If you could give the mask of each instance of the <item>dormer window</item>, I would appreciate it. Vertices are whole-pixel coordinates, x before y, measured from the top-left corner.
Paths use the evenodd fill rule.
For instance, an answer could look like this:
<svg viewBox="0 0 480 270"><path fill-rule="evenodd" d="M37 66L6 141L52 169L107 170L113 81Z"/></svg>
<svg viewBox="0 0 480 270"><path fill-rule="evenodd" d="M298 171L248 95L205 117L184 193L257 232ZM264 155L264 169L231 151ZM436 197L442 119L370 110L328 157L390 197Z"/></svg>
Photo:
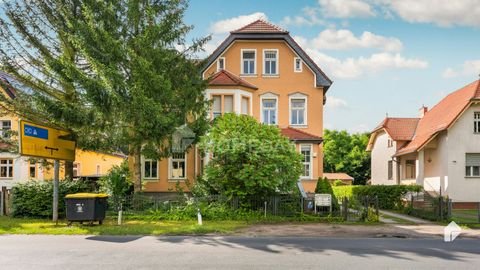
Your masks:
<svg viewBox="0 0 480 270"><path fill-rule="evenodd" d="M225 59L224 57L220 57L217 61L217 72L225 69Z"/></svg>
<svg viewBox="0 0 480 270"><path fill-rule="evenodd" d="M242 50L242 74L247 75L254 75L255 73L255 59L256 51L254 50Z"/></svg>
<svg viewBox="0 0 480 270"><path fill-rule="evenodd" d="M267 75L277 75L278 73L278 64L277 66L278 58L278 50L264 50L264 74Z"/></svg>
<svg viewBox="0 0 480 270"><path fill-rule="evenodd" d="M294 60L294 71L297 72L302 72L302 61L299 57L295 57Z"/></svg>

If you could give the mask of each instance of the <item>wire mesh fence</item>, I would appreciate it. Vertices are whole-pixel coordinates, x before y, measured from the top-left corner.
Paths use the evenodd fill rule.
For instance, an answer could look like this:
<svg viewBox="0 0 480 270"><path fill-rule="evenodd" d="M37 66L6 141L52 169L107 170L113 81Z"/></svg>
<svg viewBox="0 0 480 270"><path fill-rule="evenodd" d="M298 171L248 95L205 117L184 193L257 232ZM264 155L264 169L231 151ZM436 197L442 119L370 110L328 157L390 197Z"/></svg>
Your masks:
<svg viewBox="0 0 480 270"><path fill-rule="evenodd" d="M293 195L284 195L248 197L242 198L236 197L230 198L220 195L216 195L204 197L189 197L180 195L174 198L167 199L159 197L137 194L125 197L119 198L110 198L110 206L109 211L110 215L115 215L118 210L121 210L126 217L134 215L145 215L156 212L167 212L173 208L180 208L186 205L192 205L197 206L204 205L221 204L233 211L241 209L245 211L250 211L265 216L269 216L290 217L302 215L313 215L325 217L337 218L342 220L353 221L364 220L367 216L369 210L378 216L378 197L363 197L354 199L345 197L332 199L332 207L328 207L316 206L314 197L304 197Z"/></svg>

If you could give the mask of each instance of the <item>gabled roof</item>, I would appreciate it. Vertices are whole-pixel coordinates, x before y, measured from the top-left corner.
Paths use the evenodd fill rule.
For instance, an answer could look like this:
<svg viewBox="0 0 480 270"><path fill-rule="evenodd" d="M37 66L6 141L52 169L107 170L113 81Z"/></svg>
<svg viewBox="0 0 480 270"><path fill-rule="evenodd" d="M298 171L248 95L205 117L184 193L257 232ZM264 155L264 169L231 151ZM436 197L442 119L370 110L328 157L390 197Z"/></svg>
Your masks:
<svg viewBox="0 0 480 270"><path fill-rule="evenodd" d="M396 141L408 141L412 139L415 133L420 118L397 118L387 117L371 132L373 133L383 129L387 132L392 139Z"/></svg>
<svg viewBox="0 0 480 270"><path fill-rule="evenodd" d="M414 136L411 142L401 149L396 154L397 156L414 152L419 150L436 136L438 133L447 129L454 123L469 106L472 101L480 101L480 80L477 80L454 92L445 97L421 118L419 122Z"/></svg>
<svg viewBox="0 0 480 270"><path fill-rule="evenodd" d="M289 32L281 28L266 21L260 19L255 21L236 30L229 32L232 33L287 33Z"/></svg>
<svg viewBox="0 0 480 270"><path fill-rule="evenodd" d="M225 70L221 70L210 77L208 81L208 85L213 86L241 86L252 89L256 90L258 87L229 72Z"/></svg>
<svg viewBox="0 0 480 270"><path fill-rule="evenodd" d="M229 36L224 40L208 58L205 65L202 69L202 73L206 71L223 52L236 40L278 40L285 41L290 48L294 51L313 72L316 78L315 85L317 87L322 87L326 92L333 82L327 76L318 66L295 41L289 34L288 32L274 25L262 20L258 20L241 28L231 32Z"/></svg>
<svg viewBox="0 0 480 270"><path fill-rule="evenodd" d="M354 178L349 175L345 173L323 173L323 177L328 179L331 180L354 180Z"/></svg>
<svg viewBox="0 0 480 270"><path fill-rule="evenodd" d="M281 134L286 137L293 141L317 142L320 143L324 140L320 137L306 132L301 130L290 127L286 127L288 128L282 128L281 130Z"/></svg>

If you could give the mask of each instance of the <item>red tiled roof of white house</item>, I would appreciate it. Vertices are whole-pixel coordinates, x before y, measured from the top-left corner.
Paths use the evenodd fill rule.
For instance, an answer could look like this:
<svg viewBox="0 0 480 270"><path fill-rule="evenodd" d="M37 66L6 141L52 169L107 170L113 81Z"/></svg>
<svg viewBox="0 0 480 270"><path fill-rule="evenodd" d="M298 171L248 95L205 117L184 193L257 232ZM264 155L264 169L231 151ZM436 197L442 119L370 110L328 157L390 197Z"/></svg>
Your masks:
<svg viewBox="0 0 480 270"><path fill-rule="evenodd" d="M392 139L397 141L404 140L408 141L412 139L415 133L420 118L398 118L386 117L379 126L376 127L372 133L383 129L387 132Z"/></svg>
<svg viewBox="0 0 480 270"><path fill-rule="evenodd" d="M420 119L413 138L406 146L398 150L396 154L397 156L414 152L419 150L435 137L438 133L447 129L454 123L469 106L472 101L480 101L480 80L477 80L450 94L443 99L430 110Z"/></svg>
<svg viewBox="0 0 480 270"><path fill-rule="evenodd" d="M287 33L289 32L279 27L261 19L259 19L249 24L231 32L232 33Z"/></svg>
<svg viewBox="0 0 480 270"><path fill-rule="evenodd" d="M210 77L208 81L208 85L213 86L241 86L255 90L258 89L256 86L229 72L225 70L221 70Z"/></svg>

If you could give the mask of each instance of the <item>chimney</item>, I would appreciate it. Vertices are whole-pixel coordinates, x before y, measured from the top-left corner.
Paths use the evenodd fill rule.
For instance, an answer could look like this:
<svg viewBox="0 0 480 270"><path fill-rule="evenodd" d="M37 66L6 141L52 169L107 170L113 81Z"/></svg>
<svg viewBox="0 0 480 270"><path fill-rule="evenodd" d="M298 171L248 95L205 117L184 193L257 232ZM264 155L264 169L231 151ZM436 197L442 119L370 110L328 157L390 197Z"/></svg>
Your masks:
<svg viewBox="0 0 480 270"><path fill-rule="evenodd" d="M423 105L422 106L419 110L419 118L423 118L423 116L427 113L428 109L429 108Z"/></svg>

